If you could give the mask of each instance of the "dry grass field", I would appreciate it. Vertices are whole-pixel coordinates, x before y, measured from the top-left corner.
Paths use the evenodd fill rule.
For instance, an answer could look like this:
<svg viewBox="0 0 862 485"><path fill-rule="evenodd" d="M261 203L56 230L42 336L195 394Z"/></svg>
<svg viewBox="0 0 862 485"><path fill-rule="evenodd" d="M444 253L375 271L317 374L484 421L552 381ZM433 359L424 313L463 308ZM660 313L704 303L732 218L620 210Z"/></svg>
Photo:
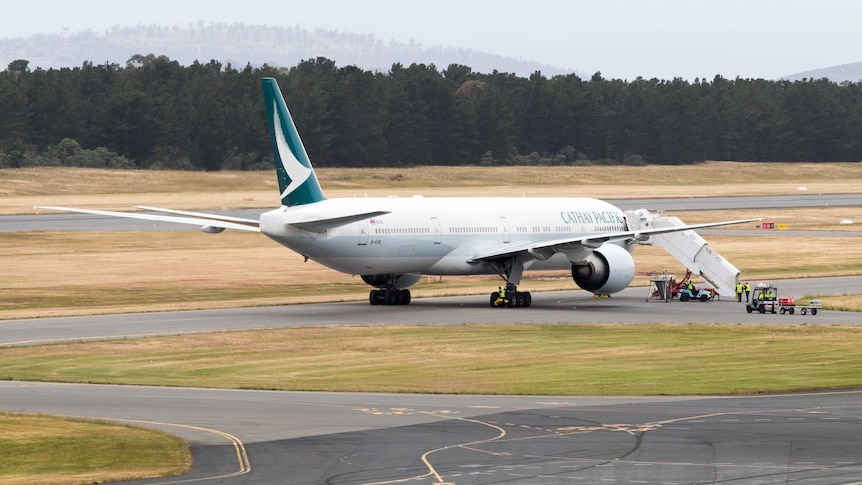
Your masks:
<svg viewBox="0 0 862 485"><path fill-rule="evenodd" d="M367 287L359 278L337 273L302 258L261 235L228 231L217 235L186 231L134 233L122 232L0 233L0 319L63 315L280 304L328 300L361 300L367 298ZM327 169L318 171L328 196L401 195L578 195L615 198L672 196L798 194L801 186L809 193L848 193L862 188L862 164L776 164L713 162L691 167L422 167L407 169ZM270 172L159 172L52 168L46 169L0 170L0 214L33 213L33 205L44 204L127 210L138 203L183 209L273 207L277 199L276 180ZM862 252L849 249L845 238L781 237L765 230L761 235L746 238L709 234L710 245L735 264L747 279L862 274ZM693 211L673 214L691 223L759 216L797 231L853 231L859 226L838 224L843 218L862 222L862 207L755 211ZM425 278L413 291L417 297L479 293L499 284L496 277ZM644 246L634 251L639 276L635 284L645 284L650 270L681 273L681 265L660 249ZM533 291L576 288L567 272L542 274L527 273L523 286ZM781 247L782 258L763 258L764 249Z"/></svg>

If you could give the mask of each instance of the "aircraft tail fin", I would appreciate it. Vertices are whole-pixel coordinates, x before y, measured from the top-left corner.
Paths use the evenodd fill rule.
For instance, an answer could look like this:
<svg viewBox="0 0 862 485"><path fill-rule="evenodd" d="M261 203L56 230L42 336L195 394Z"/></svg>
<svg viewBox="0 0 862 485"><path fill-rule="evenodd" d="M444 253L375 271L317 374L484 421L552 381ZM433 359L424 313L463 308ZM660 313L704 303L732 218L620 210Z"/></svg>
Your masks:
<svg viewBox="0 0 862 485"><path fill-rule="evenodd" d="M325 199L309 159L275 78L263 78L262 83L267 115L267 119L273 148L274 164L276 169L281 195L281 201L284 206L293 206L314 203Z"/></svg>

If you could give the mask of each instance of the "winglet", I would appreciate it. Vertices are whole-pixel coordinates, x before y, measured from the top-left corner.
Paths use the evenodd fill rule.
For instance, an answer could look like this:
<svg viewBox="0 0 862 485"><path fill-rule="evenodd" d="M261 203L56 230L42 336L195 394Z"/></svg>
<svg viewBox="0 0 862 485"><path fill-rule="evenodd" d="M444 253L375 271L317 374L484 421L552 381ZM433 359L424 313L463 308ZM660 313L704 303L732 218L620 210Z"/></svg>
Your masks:
<svg viewBox="0 0 862 485"><path fill-rule="evenodd" d="M275 78L263 78L262 83L268 122L273 150L274 163L278 178L282 204L286 206L293 206L314 203L325 199L311 164Z"/></svg>

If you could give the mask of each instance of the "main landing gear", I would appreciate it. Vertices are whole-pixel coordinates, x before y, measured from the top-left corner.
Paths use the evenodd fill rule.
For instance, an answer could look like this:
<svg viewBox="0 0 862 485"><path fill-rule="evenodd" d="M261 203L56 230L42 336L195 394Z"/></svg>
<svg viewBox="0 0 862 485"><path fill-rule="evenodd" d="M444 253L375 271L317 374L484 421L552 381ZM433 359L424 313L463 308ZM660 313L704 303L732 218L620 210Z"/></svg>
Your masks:
<svg viewBox="0 0 862 485"><path fill-rule="evenodd" d="M422 276L417 274L372 274L370 275L360 275L363 281L375 288L370 291L369 296L369 304L374 305L408 305L411 301L411 293L407 288L419 281Z"/></svg>
<svg viewBox="0 0 862 485"><path fill-rule="evenodd" d="M490 297L490 304L492 308L503 308L530 307L532 303L532 297L530 292L519 292L516 285L520 282L524 269L524 263L522 257L513 257L507 259L497 260L492 263L500 275L506 282L505 296L501 298L500 291L493 292Z"/></svg>
<svg viewBox="0 0 862 485"><path fill-rule="evenodd" d="M406 305L410 303L411 299L411 293L409 289L396 289L375 289L370 291L369 298L370 305Z"/></svg>
<svg viewBox="0 0 862 485"><path fill-rule="evenodd" d="M491 293L490 298L490 306L493 308L509 308L522 307L526 308L531 306L532 300L531 292L518 292L516 285L511 284L507 284L507 289L505 292L505 297L501 297L498 291Z"/></svg>

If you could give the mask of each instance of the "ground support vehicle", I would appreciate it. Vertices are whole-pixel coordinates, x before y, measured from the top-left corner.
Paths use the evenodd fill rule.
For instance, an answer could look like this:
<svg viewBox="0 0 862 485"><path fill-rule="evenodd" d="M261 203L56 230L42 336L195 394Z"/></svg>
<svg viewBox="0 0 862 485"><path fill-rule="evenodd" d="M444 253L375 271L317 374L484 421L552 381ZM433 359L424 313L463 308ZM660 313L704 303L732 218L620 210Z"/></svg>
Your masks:
<svg viewBox="0 0 862 485"><path fill-rule="evenodd" d="M779 313L783 314L787 313L791 314L791 315L795 313L795 307L796 309L795 301L793 295L788 297L784 297L778 298Z"/></svg>
<svg viewBox="0 0 862 485"><path fill-rule="evenodd" d="M819 300L810 300L808 304L806 305L799 306L801 315L805 315L809 310L812 316L817 315L818 311L822 306L822 302Z"/></svg>
<svg viewBox="0 0 862 485"><path fill-rule="evenodd" d="M713 298L713 295L711 291L704 289L697 290L697 288L693 291L687 288L679 290L678 295L677 295L680 301L685 302L691 300L698 300L701 302L705 302Z"/></svg>
<svg viewBox="0 0 862 485"><path fill-rule="evenodd" d="M777 288L773 285L760 283L753 290L751 300L746 303L746 311L750 313L757 311L760 313L777 313L784 314L788 313L792 315L798 310L803 315L810 313L816 316L823 303L819 300L809 300L807 304L798 304L792 296L778 298Z"/></svg>
<svg viewBox="0 0 862 485"><path fill-rule="evenodd" d="M684 302L694 300L704 302L715 298L716 292L712 289L697 289L690 283L691 275L691 271L687 271L685 275L681 280L677 281L673 275L668 275L666 272L660 276L656 275L652 275L651 280L652 285L647 300L656 299L667 301L671 299L676 298Z"/></svg>
<svg viewBox="0 0 862 485"><path fill-rule="evenodd" d="M749 314L756 310L760 313L778 313L780 306L777 296L777 289L774 285L759 283L754 288L751 295L751 300L746 303L746 310Z"/></svg>

